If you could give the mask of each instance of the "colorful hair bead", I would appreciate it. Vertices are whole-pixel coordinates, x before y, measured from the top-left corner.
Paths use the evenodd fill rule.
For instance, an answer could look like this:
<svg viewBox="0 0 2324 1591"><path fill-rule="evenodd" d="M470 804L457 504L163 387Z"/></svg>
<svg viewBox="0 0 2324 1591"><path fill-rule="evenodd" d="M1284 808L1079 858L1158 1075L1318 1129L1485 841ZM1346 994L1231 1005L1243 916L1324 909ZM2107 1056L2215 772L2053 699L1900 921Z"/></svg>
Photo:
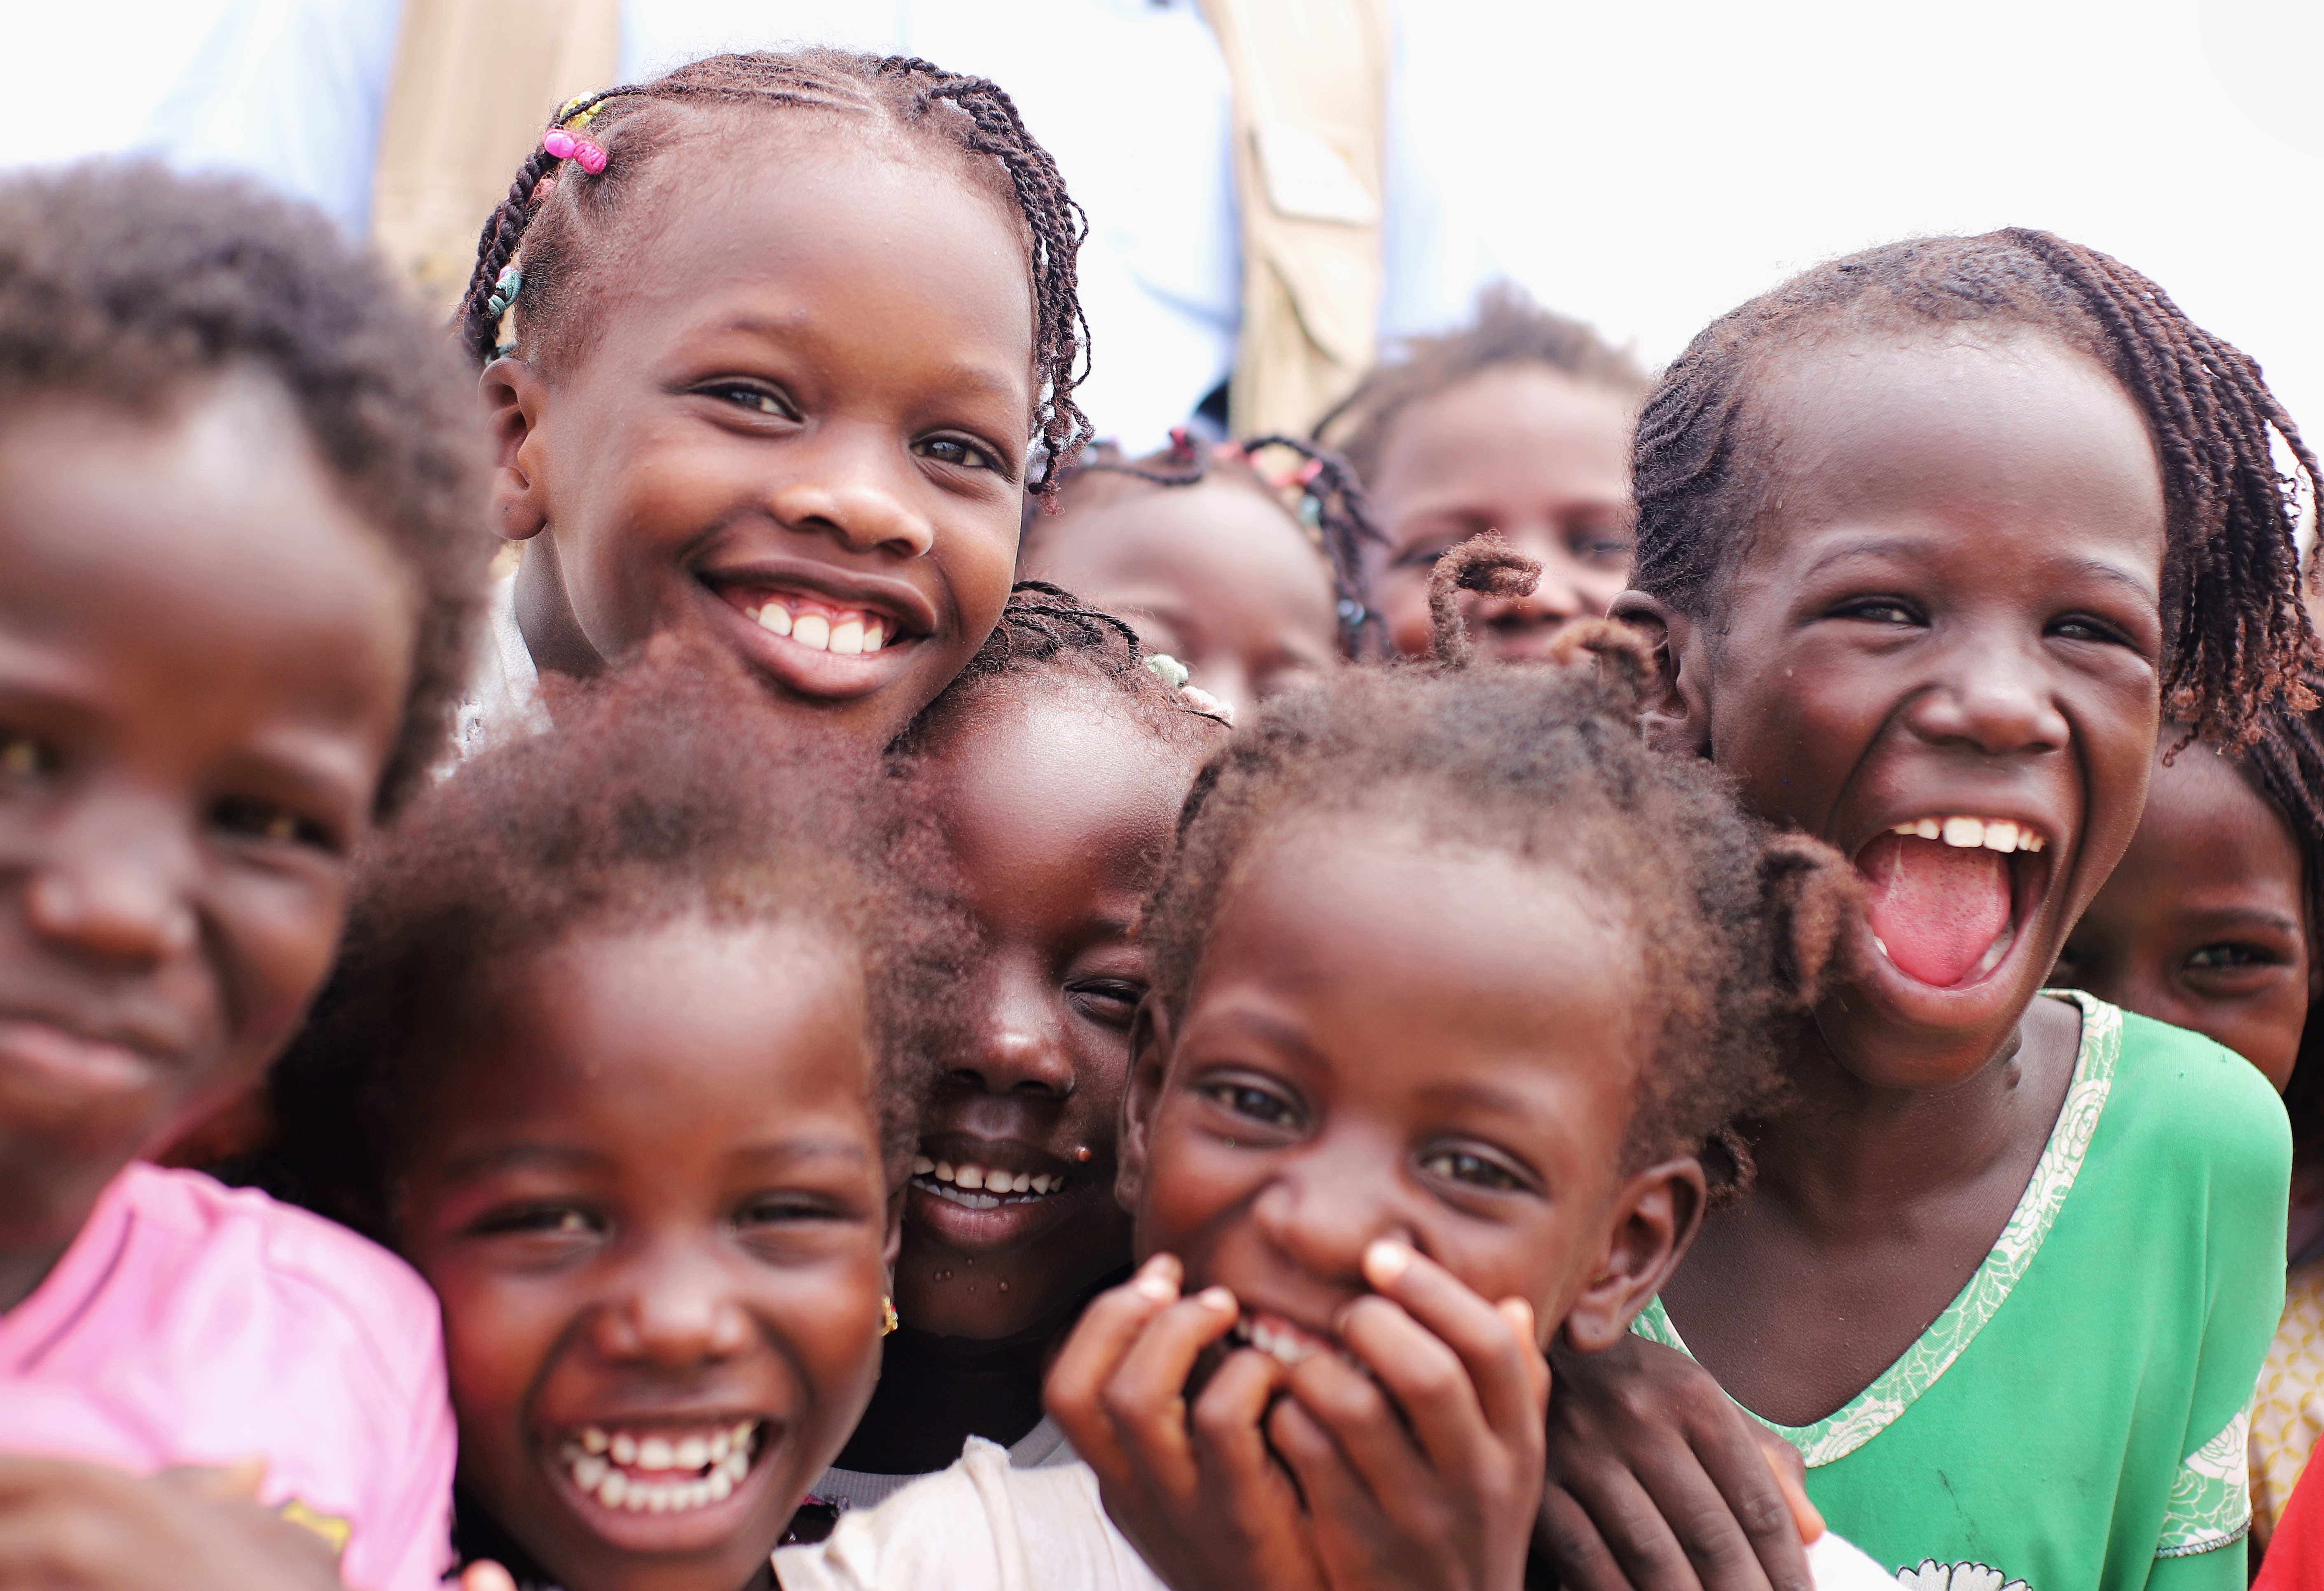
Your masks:
<svg viewBox="0 0 2324 1591"><path fill-rule="evenodd" d="M1157 653L1146 656L1144 662L1148 671L1179 694L1192 709L1231 725L1234 722L1231 704L1191 684L1191 672L1184 663L1170 655Z"/></svg>
<svg viewBox="0 0 2324 1591"><path fill-rule="evenodd" d="M574 160L586 174L595 175L603 171L607 162L607 153L602 145L586 137L580 137L558 126L544 133L541 147L556 160Z"/></svg>
<svg viewBox="0 0 2324 1591"><path fill-rule="evenodd" d="M541 147L553 157L559 160L571 159L575 154L579 142L578 138L560 126L548 131L543 136Z"/></svg>
<svg viewBox="0 0 2324 1591"><path fill-rule="evenodd" d="M515 302L522 284L522 272L518 265L512 263L502 271L496 279L493 292L486 303L487 313L496 319L506 312Z"/></svg>

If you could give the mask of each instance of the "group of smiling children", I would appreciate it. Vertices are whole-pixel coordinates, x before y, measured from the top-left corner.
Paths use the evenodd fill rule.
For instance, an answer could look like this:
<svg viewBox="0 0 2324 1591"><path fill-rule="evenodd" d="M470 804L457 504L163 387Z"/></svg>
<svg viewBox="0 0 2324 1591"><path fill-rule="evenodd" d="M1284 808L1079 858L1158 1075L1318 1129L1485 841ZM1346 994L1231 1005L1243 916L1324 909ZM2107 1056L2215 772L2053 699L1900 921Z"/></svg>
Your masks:
<svg viewBox="0 0 2324 1591"><path fill-rule="evenodd" d="M89 167L0 189L0 1586L530 1589L1520 1586L2089 1591L2244 1584L2255 1486L2271 1521L2307 1450L2319 1285L2283 1280L2324 1228L2277 1090L2306 1115L2324 767L2286 456L2317 468L2255 367L2123 264L2037 231L1904 243L1821 266L1718 320L1660 377L1510 295L1370 376L1309 438L1087 448L1072 201L1003 92L921 62L815 52L716 57L565 106L491 218L452 340L315 216L222 183ZM2324 1562L2292 1508L2268 1573Z"/></svg>

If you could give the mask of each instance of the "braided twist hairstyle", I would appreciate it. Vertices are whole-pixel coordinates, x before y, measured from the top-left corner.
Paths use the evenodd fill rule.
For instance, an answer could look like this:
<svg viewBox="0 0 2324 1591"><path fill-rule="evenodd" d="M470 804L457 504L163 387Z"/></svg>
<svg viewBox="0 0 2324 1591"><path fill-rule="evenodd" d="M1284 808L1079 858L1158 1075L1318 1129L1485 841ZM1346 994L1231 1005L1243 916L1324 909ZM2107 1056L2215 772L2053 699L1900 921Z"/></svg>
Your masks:
<svg viewBox="0 0 2324 1591"><path fill-rule="evenodd" d="M705 117L792 110L871 119L945 152L1022 221L1028 252L1035 313L1036 441L1043 501L1054 495L1055 465L1069 462L1094 433L1072 395L1085 372L1090 334L1077 292L1076 260L1087 225L1048 152L1028 131L1009 94L987 79L948 72L923 60L807 49L717 55L694 61L646 82L606 89L569 101L548 124L584 132L607 156L597 172L538 147L527 158L480 235L475 267L453 323L461 344L481 365L499 353L502 316L514 308L519 346L528 357L555 350L586 321L577 311L593 259L663 158ZM512 263L521 275L503 284Z"/></svg>
<svg viewBox="0 0 2324 1591"><path fill-rule="evenodd" d="M2270 437L2280 438L2314 488L2319 463L2248 356L2193 324L2155 283L2110 256L2037 230L2013 228L1978 236L1923 239L1882 246L1816 267L1713 322L1665 372L1639 418L1633 462L1639 528L1634 585L1699 617L1721 601L1721 583L1773 486L1766 428L1754 423L1751 398L1759 377L1811 336L1863 329L1914 331L1982 321L2051 334L2108 368L2145 416L2157 444L2170 520L2164 572L2163 710L2216 744L2236 748L2260 733L2263 709L2282 695L2301 710L2315 704L2301 678L2316 644L2301 599L2294 536L2296 483L2277 473Z"/></svg>
<svg viewBox="0 0 2324 1591"><path fill-rule="evenodd" d="M1250 487L1284 505L1323 558L1332 585L1342 655L1361 660L1385 650L1384 625L1372 608L1363 552L1366 542L1385 544L1357 474L1339 453L1310 440L1279 434L1206 446L1183 428L1176 428L1167 449L1137 459L1125 458L1108 442L1061 474L1058 484L1087 487L1108 476L1167 488L1195 486L1214 478ZM1269 472L1260 458L1273 448L1288 451L1301 462L1288 469ZM1023 534L1028 540L1040 529L1028 510Z"/></svg>
<svg viewBox="0 0 2324 1591"><path fill-rule="evenodd" d="M1604 621L1578 621L1557 637L1558 659L1545 667L1343 669L1318 686L1269 702L1204 768L1181 812L1176 851L1138 930L1149 952L1153 993L1180 1020L1201 969L1204 942L1240 862L1264 837L1315 816L1352 815L1414 824L1430 841L1484 848L1572 874L1631 942L1639 983L1635 995L1647 1048L1624 1153L1629 1165L1712 1146L1725 1192L1749 1176L1748 1152L1727 1125L1772 1099L1778 1088L1777 1040L1782 1024L1813 1002L1860 887L1851 867L1831 848L1801 834L1773 835L1741 812L1719 773L1704 762L1655 753L1637 729L1637 711L1652 676L1652 657L1630 630ZM1470 547L1464 557L1482 579L1507 553Z"/></svg>

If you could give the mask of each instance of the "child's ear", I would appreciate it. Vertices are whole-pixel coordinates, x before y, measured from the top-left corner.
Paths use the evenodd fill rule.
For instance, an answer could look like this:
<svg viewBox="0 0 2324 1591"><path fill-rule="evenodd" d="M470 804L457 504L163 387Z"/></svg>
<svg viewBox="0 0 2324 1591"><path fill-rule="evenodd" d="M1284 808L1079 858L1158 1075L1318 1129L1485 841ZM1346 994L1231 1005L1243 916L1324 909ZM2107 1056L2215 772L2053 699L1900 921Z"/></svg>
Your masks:
<svg viewBox="0 0 2324 1591"><path fill-rule="evenodd" d="M1589 1279L1568 1313L1563 1329L1567 1340L1578 1352L1598 1352L1617 1344L1638 1311L1659 1292L1697 1231L1706 1203L1706 1184L1700 1161L1691 1155L1669 1160L1635 1173L1617 1194L1606 1238Z"/></svg>
<svg viewBox="0 0 2324 1591"><path fill-rule="evenodd" d="M479 393L493 451L493 464L490 488L490 521L494 531L507 541L523 541L537 534L548 523L536 477L527 463L528 446L538 426L547 387L529 363L520 358L503 357L492 362L480 375Z"/></svg>
<svg viewBox="0 0 2324 1591"><path fill-rule="evenodd" d="M1655 678L1646 687L1639 713L1640 724L1649 742L1663 750L1701 756L1709 754L1709 717L1702 686L1705 665L1700 650L1701 635L1691 619L1646 593L1629 589L1615 598L1608 616L1637 630L1654 649Z"/></svg>
<svg viewBox="0 0 2324 1591"><path fill-rule="evenodd" d="M1169 1047L1167 1015L1158 999L1148 994L1135 1012L1130 1035L1130 1060L1128 1081L1123 1093L1118 1136L1118 1167L1115 1196L1121 1208L1134 1213L1140 1195L1151 1122L1160 1101Z"/></svg>

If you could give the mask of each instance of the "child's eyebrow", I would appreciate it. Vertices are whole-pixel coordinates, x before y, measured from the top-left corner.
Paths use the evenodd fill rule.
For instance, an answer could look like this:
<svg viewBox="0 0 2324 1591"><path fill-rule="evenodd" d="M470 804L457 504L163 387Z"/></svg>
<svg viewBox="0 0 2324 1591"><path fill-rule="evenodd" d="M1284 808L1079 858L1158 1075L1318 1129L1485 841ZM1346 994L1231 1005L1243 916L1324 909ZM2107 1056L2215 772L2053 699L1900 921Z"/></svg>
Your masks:
<svg viewBox="0 0 2324 1591"><path fill-rule="evenodd" d="M1419 1099L1431 1105L1476 1110L1504 1117L1536 1118L1546 1114L1538 1097L1482 1080L1463 1078L1432 1081L1420 1090Z"/></svg>

